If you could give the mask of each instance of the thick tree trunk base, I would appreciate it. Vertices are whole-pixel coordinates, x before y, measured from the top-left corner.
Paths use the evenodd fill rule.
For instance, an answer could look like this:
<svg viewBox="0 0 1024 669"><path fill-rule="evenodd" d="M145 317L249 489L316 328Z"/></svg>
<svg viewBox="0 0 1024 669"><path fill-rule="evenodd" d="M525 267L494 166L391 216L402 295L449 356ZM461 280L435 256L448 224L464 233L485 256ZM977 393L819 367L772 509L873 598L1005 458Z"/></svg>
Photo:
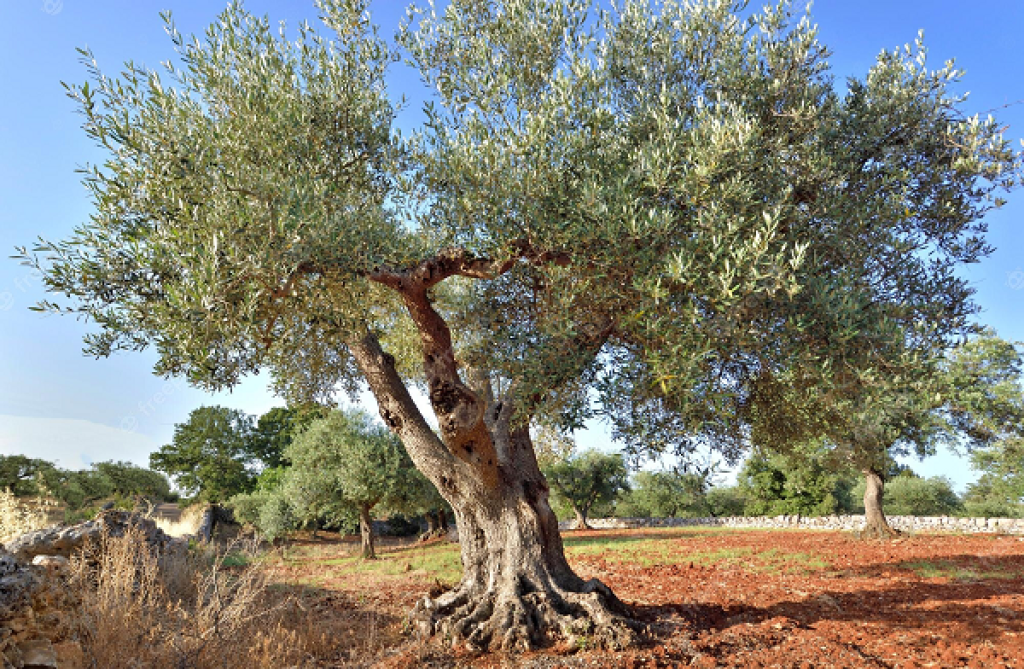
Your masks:
<svg viewBox="0 0 1024 669"><path fill-rule="evenodd" d="M866 469L864 472L866 485L864 497L865 513L865 524L858 536L863 539L874 539L889 540L900 536L900 532L890 526L883 511L884 491L884 480L879 472L873 469Z"/></svg>
<svg viewBox="0 0 1024 669"><path fill-rule="evenodd" d="M862 539L889 540L902 536L902 532L892 527L884 519L881 521L866 522L864 526L858 533L858 537Z"/></svg>
<svg viewBox="0 0 1024 669"><path fill-rule="evenodd" d="M573 645L619 650L634 645L639 639L637 623L630 618L628 608L602 583L595 579L585 582L581 588L568 588L551 582L537 590L520 578L519 584L506 583L481 594L463 586L432 599L426 597L417 604L410 617L418 632L425 636L435 635L454 645L463 644L472 652L530 650L560 640Z"/></svg>

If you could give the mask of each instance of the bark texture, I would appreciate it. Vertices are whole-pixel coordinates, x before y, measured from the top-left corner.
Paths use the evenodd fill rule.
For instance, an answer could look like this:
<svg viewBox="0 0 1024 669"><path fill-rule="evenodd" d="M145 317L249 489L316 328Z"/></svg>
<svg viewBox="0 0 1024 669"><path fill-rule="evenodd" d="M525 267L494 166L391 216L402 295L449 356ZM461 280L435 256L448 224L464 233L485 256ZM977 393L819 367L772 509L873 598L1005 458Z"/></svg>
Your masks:
<svg viewBox="0 0 1024 669"><path fill-rule="evenodd" d="M394 360L383 351L372 332L350 343L348 348L376 397L382 419L402 440L414 462L451 505L459 532L464 577L456 587L434 599L423 599L412 613L413 622L422 633L439 635L475 650L532 648L560 638L615 648L628 646L637 638L626 606L599 580L584 581L573 572L566 561L556 518L548 502L549 488L538 466L527 428L512 426L514 410L510 394L496 399L487 375L469 369L465 381L460 374L449 329L430 301L428 289L449 275L482 276L487 272L504 270L453 251L404 271L381 270L371 278L399 292L419 333L428 396L440 428L440 437L431 430L395 369Z"/></svg>
<svg viewBox="0 0 1024 669"><path fill-rule="evenodd" d="M586 637L608 647L623 647L635 640L627 609L599 580L582 581L566 562L557 520L548 503L548 488L536 464L526 429L512 434L505 447L507 457L494 489L482 489L478 481L451 477L447 486L459 530L464 576L458 587L434 600L421 600L412 616L420 630L461 640L474 649L525 649L545 644L553 636L575 641Z"/></svg>
<svg viewBox="0 0 1024 669"><path fill-rule="evenodd" d="M899 536L900 533L889 525L883 510L884 481L880 472L873 469L865 469L864 473L866 484L864 497L865 517L865 524L860 536L867 538L889 539Z"/></svg>

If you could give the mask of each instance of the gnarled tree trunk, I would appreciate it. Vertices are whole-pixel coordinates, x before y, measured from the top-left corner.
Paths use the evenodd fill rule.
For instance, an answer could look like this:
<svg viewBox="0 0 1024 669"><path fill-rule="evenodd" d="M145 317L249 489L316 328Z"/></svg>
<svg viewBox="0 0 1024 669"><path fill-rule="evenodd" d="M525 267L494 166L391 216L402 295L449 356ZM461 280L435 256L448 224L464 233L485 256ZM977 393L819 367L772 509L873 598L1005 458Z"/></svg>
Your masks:
<svg viewBox="0 0 1024 669"><path fill-rule="evenodd" d="M349 343L349 350L374 393L383 421L400 437L418 469L429 478L452 507L459 530L463 575L457 587L435 599L422 599L412 614L416 626L426 633L437 633L475 649L520 649L540 646L555 637L573 640L586 636L591 643L620 648L636 640L626 606L599 580L584 581L573 572L565 558L557 521L548 501L549 487L540 471L526 426L514 427L511 395L495 399L487 375L476 374L467 385L459 375L448 327L429 301L427 289L446 276L458 273L457 260L445 257L401 273L381 273L377 280L399 291L419 331L429 398L440 427L440 438L431 430L396 371L393 357L385 353L372 333Z"/></svg>
<svg viewBox="0 0 1024 669"><path fill-rule="evenodd" d="M877 470L869 468L864 470L866 485L864 497L865 517L865 524L861 533L861 537L888 539L898 536L899 532L890 526L885 516L883 509L884 479Z"/></svg>
<svg viewBox="0 0 1024 669"><path fill-rule="evenodd" d="M455 511L461 546L464 575L458 587L435 600L423 600L414 611L414 620L424 630L464 640L472 648L528 648L543 644L546 636L555 635L570 639L587 636L616 648L633 641L624 606L607 587L595 580L585 582L572 571L565 558L557 520L548 503L548 488L537 466L526 429L510 434L508 466L501 468L492 486L485 487L456 476L441 479Z"/></svg>
<svg viewBox="0 0 1024 669"><path fill-rule="evenodd" d="M360 506L359 512L361 543L361 556L365 559L376 559L372 521L372 517L370 513L371 505L364 504Z"/></svg>

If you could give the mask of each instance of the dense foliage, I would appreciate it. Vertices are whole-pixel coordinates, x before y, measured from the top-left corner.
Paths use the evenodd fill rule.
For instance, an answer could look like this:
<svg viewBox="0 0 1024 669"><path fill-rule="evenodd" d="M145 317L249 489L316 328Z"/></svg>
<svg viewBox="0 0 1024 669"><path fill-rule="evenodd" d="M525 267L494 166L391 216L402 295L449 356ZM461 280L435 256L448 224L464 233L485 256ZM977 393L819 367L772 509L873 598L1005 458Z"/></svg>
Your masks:
<svg viewBox="0 0 1024 669"><path fill-rule="evenodd" d="M150 455L150 467L169 475L177 486L188 495L207 502L220 503L236 493L252 490L260 465L252 439L253 419L239 410L214 406L197 408L190 413L188 420L175 426L172 443L162 447Z"/></svg>
<svg viewBox="0 0 1024 669"><path fill-rule="evenodd" d="M818 444L787 455L765 453L756 449L745 462L737 478L745 499L744 514L753 516L798 515L814 516L851 513L856 504L852 494L858 475L848 467L836 466L823 446Z"/></svg>

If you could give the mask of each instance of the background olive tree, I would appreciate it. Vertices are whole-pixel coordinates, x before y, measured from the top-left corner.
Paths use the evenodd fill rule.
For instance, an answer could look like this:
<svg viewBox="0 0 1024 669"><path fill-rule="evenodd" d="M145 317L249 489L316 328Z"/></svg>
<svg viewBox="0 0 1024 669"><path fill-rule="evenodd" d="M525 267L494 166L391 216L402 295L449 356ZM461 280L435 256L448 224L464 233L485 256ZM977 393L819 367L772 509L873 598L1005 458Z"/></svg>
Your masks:
<svg viewBox="0 0 1024 669"><path fill-rule="evenodd" d="M629 489L629 474L622 455L615 453L605 453L594 450L586 450L559 461L553 462L542 469L543 473L554 492L556 500L562 500L573 512L577 529L590 529L587 519L594 507L604 507L610 509L618 494Z"/></svg>

